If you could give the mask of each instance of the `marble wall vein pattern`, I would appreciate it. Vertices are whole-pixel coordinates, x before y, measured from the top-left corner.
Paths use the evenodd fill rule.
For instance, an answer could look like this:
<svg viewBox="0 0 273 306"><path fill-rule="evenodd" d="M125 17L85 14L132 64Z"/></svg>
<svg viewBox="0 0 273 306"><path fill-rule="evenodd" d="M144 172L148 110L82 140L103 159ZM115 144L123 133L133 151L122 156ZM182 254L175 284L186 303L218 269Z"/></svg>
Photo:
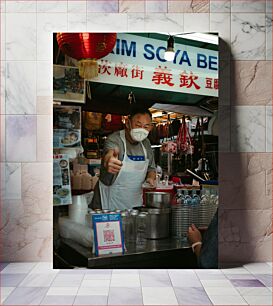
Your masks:
<svg viewBox="0 0 273 306"><path fill-rule="evenodd" d="M242 59L261 60L265 59L266 43L266 38L265 31L266 33L265 20L265 14L259 13L252 14L242 13L231 13L231 48L233 55L234 59L238 60Z"/></svg>
<svg viewBox="0 0 273 306"><path fill-rule="evenodd" d="M52 66L52 31L157 31L178 32L205 31L219 32L222 39L220 61L220 78L219 119L221 123L219 144L220 188L221 203L219 232L220 262L272 261L272 86L272 0L195 0L127 1L123 0L95 1L38 1L0 1L1 17L1 164L1 188L2 224L0 244L2 248L1 261L50 261L52 257L52 187L52 134L50 130L52 115L52 89L51 84Z"/></svg>
<svg viewBox="0 0 273 306"><path fill-rule="evenodd" d="M36 83L37 78L36 73L37 67L37 63L33 61L6 61L5 74L5 104L6 114L15 115L36 115L36 90L37 92Z"/></svg>
<svg viewBox="0 0 273 306"><path fill-rule="evenodd" d="M241 61L232 62L231 72L234 77L233 81L231 83L232 100L231 103L236 106L243 105L258 105L263 106L268 105L269 107L272 103L272 64L268 61L251 61L247 60L243 61L239 60Z"/></svg>

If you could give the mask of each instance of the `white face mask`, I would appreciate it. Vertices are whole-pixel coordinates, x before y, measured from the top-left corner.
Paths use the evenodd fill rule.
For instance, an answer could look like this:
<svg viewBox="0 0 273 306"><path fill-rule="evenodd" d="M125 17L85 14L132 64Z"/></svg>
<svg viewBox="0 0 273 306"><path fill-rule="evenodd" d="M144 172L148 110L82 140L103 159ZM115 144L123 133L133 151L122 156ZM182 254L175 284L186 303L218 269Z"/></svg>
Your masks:
<svg viewBox="0 0 273 306"><path fill-rule="evenodd" d="M139 142L140 142L147 138L149 134L149 131L145 130L147 129L141 128L134 128L136 129L131 129L130 132L131 137L134 141Z"/></svg>

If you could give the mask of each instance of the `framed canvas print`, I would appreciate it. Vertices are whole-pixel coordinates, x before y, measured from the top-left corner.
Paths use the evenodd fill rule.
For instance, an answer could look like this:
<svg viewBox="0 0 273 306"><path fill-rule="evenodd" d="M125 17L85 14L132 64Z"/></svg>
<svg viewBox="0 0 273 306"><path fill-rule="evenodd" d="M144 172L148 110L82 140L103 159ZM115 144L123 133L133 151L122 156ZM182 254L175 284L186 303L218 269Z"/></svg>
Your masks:
<svg viewBox="0 0 273 306"><path fill-rule="evenodd" d="M65 215L72 235L76 230L71 208L78 209L81 216L77 222L82 231L71 239L57 233L54 238L59 244L54 251L63 261L56 261L56 268L65 268L64 262L72 264L70 257L73 253L73 264L90 268L217 268L218 264L218 132L221 127L218 121L219 65L219 48L218 35L214 33L179 33L175 34L150 32L144 33L54 33L54 69L59 72L58 91L69 86L71 93L82 78L86 84L83 104L78 112L80 122L78 144L81 148L69 160L72 189L72 203L70 211L55 207L55 225ZM68 129L75 129L71 121L61 116L61 125ZM62 98L58 107L68 107L66 101ZM116 222L109 219L119 216ZM75 77L76 70L80 77Z"/></svg>

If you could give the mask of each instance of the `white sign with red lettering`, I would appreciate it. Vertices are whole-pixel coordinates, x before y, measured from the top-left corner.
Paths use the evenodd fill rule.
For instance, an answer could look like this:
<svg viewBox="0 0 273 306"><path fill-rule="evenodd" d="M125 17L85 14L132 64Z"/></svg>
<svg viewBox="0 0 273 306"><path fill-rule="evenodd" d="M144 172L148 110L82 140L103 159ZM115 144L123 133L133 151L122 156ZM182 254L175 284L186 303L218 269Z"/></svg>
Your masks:
<svg viewBox="0 0 273 306"><path fill-rule="evenodd" d="M175 52L175 59L171 62L167 62L164 58L167 43L168 42L135 35L119 33L117 37L117 41L112 53L98 61L99 67L99 76L91 80L97 82L153 89L210 96L218 96L218 51L190 46L177 43L174 44Z"/></svg>

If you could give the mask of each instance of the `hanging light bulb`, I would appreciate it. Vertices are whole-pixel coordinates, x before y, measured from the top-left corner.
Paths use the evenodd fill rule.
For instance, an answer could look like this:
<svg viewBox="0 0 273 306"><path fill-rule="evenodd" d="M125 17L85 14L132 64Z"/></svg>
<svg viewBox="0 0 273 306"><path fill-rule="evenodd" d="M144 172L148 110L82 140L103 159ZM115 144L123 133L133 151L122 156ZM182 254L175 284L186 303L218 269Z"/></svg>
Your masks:
<svg viewBox="0 0 273 306"><path fill-rule="evenodd" d="M164 55L164 59L167 61L173 61L175 56L174 45L174 40L173 36L170 35L167 42L167 48Z"/></svg>

